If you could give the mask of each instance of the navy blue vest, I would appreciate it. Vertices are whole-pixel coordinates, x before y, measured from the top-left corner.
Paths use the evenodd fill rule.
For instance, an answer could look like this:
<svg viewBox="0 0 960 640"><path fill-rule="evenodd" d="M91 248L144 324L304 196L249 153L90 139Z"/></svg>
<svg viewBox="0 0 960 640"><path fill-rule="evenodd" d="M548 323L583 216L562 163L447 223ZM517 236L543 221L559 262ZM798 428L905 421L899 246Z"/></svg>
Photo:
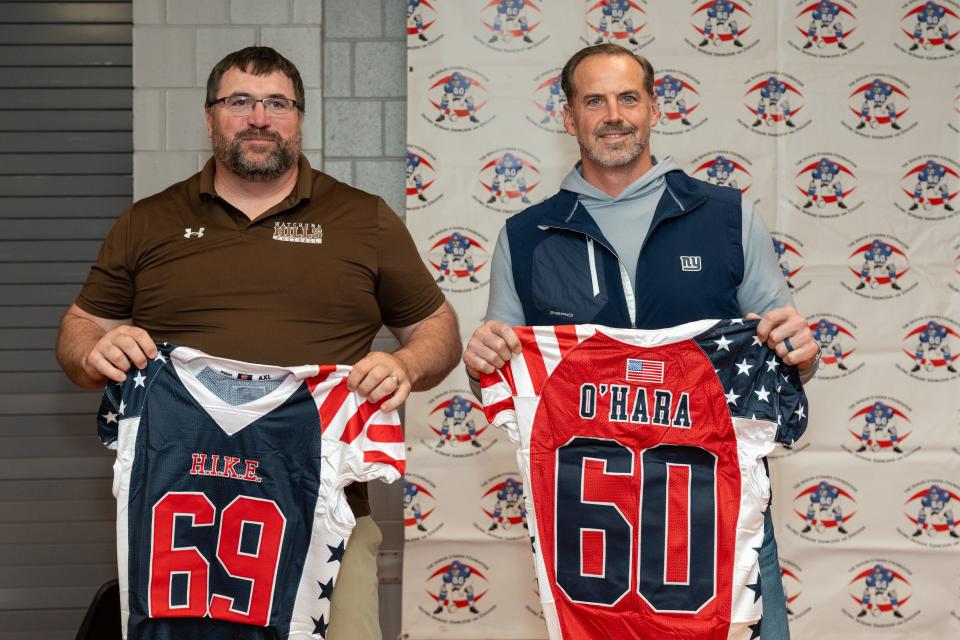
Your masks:
<svg viewBox="0 0 960 640"><path fill-rule="evenodd" d="M594 323L613 327L655 329L707 318L733 318L741 316L736 291L743 277L742 216L740 190L713 185L690 177L678 169L666 173L666 185L640 253L635 282L636 319L630 317L627 299L630 283L622 278L619 258L575 193L565 190L509 219L506 224L515 284L527 325L545 325Z"/></svg>

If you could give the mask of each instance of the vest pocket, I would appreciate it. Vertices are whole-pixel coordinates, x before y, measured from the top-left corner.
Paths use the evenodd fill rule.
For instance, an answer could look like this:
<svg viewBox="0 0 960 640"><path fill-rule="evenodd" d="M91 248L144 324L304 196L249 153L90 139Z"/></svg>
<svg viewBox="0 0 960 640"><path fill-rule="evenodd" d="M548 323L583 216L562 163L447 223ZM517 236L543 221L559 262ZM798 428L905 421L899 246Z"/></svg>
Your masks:
<svg viewBox="0 0 960 640"><path fill-rule="evenodd" d="M556 234L536 246L532 258L532 296L535 307L545 316L544 320L554 324L591 322L607 304L608 297L603 268L603 248L595 243L589 242L578 234Z"/></svg>

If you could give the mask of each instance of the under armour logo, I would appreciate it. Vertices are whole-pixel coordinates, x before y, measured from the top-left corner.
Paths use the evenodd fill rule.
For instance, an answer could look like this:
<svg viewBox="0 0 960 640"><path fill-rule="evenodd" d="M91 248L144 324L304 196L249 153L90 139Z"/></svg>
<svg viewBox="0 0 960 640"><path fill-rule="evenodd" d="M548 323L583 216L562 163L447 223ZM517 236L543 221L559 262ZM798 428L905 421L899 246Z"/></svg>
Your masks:
<svg viewBox="0 0 960 640"><path fill-rule="evenodd" d="M194 232L191 228L184 228L184 238L189 238L194 237L201 238L203 237L205 228L201 226L198 231Z"/></svg>
<svg viewBox="0 0 960 640"><path fill-rule="evenodd" d="M680 256L682 271L688 271L697 272L701 271L702 261L700 256Z"/></svg>

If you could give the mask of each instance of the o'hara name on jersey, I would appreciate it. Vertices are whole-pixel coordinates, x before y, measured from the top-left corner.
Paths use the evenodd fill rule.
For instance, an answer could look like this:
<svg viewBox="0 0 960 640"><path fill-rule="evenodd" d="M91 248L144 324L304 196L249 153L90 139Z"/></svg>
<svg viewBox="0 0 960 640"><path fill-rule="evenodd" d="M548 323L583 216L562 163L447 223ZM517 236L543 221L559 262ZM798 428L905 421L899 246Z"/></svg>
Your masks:
<svg viewBox="0 0 960 640"><path fill-rule="evenodd" d="M580 386L579 415L585 419L596 419L598 412L611 422L620 422L681 428L692 428L689 404L689 394L682 391L677 399L672 391L665 389L655 389L649 390L643 387L634 387L626 385L585 383Z"/></svg>
<svg viewBox="0 0 960 640"><path fill-rule="evenodd" d="M272 239L283 241L304 243L321 244L323 239L323 232L321 224L311 223L285 222L275 222Z"/></svg>
<svg viewBox="0 0 960 640"><path fill-rule="evenodd" d="M225 455L221 456L216 454L209 455L205 453L193 453L190 471L190 475L220 477L259 483L263 480L257 475L258 461L254 460L243 460L241 465L241 458ZM240 471L236 470L240 466Z"/></svg>

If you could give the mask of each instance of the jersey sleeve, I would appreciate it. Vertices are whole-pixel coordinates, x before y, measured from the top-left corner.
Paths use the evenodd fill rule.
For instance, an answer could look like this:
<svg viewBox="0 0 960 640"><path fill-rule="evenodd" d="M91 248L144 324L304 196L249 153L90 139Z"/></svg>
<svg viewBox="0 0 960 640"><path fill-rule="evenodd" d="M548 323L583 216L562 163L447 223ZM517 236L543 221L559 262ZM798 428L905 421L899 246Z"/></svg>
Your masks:
<svg viewBox="0 0 960 640"><path fill-rule="evenodd" d="M808 420L808 402L796 368L784 365L784 369L781 374L777 390L778 424L777 441L788 445L792 444L801 437L807 428Z"/></svg>
<svg viewBox="0 0 960 640"><path fill-rule="evenodd" d="M378 479L388 483L397 480L405 470L405 446L403 432L398 413L394 411L385 412L381 408L381 403L371 403L366 398L347 389L346 378L352 368L340 365L335 376L313 389L313 394L319 410L322 439L322 453L331 463L335 471L337 487L342 487L352 482L365 482Z"/></svg>
<svg viewBox="0 0 960 640"><path fill-rule="evenodd" d="M776 441L788 445L793 444L805 431L807 423L807 401L797 368L786 364L756 334L758 320L722 321L707 333L698 338L698 342L712 362L726 397L731 416L776 423Z"/></svg>
<svg viewBox="0 0 960 640"><path fill-rule="evenodd" d="M512 374L509 362L504 367L490 374L484 373L480 377L481 399L487 421L492 425L505 431L509 439L515 443L520 444L519 427L514 402L515 390L511 382Z"/></svg>
<svg viewBox="0 0 960 640"><path fill-rule="evenodd" d="M169 362L168 357L174 346L167 343L156 343L158 354L156 358L148 362L147 367L141 370L133 369L127 373L125 381L121 383L109 382L104 390L97 416L98 433L103 444L110 449L116 450L121 421L139 416L151 384L162 368Z"/></svg>
<svg viewBox="0 0 960 640"><path fill-rule="evenodd" d="M114 383L109 383L103 394L97 416L97 424L98 434L103 444L108 448L116 450L119 430L121 391L121 386Z"/></svg>

